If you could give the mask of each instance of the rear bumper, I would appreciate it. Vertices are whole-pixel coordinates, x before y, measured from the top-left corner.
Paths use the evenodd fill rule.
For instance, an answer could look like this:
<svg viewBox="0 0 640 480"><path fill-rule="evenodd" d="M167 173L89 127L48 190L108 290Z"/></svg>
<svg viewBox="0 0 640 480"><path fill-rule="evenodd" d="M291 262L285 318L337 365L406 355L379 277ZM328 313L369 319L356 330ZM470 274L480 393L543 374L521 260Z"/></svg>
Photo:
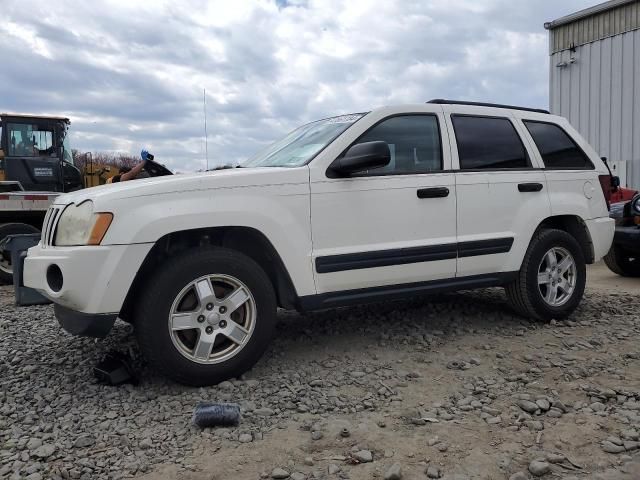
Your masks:
<svg viewBox="0 0 640 480"><path fill-rule="evenodd" d="M585 221L592 241L594 253L594 262L598 261L607 254L613 241L615 228L615 220L608 217L602 217Z"/></svg>
<svg viewBox="0 0 640 480"><path fill-rule="evenodd" d="M102 338L106 336L114 325L117 317L117 313L109 314L88 314L69 309L58 304L54 304L54 309L55 315L60 325L69 333L78 336L84 336Z"/></svg>
<svg viewBox="0 0 640 480"><path fill-rule="evenodd" d="M640 253L640 227L636 226L619 226L615 228L614 242L613 240L614 245L622 248L629 253Z"/></svg>

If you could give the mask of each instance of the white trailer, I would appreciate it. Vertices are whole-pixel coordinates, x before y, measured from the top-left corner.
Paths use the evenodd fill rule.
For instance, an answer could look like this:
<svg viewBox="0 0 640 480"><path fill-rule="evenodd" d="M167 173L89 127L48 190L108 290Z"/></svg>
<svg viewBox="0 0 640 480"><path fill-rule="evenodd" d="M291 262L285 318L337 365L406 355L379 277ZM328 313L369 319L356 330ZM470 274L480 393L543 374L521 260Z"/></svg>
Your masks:
<svg viewBox="0 0 640 480"><path fill-rule="evenodd" d="M0 242L9 235L36 233L40 232L46 211L53 202L55 198L61 194L60 192L15 191L11 192L0 193ZM12 283L12 268L9 252L5 252L0 247L0 283ZM1 182L6 186L7 182Z"/></svg>

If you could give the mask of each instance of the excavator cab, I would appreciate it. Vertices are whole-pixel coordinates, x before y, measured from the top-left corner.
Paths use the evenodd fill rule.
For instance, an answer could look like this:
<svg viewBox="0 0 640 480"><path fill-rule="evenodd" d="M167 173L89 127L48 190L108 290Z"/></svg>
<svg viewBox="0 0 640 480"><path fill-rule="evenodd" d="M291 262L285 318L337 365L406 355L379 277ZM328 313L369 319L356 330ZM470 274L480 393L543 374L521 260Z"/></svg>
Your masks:
<svg viewBox="0 0 640 480"><path fill-rule="evenodd" d="M74 164L68 137L70 121L63 117L47 117L13 114L0 114L0 190L12 189L34 191L69 192L83 187L81 172Z"/></svg>

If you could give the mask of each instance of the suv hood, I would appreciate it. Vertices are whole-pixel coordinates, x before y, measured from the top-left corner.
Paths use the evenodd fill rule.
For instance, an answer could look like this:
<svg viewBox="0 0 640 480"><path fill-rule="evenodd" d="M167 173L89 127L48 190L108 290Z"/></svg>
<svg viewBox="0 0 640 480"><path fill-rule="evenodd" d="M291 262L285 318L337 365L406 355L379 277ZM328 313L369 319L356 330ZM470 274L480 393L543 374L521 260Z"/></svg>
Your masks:
<svg viewBox="0 0 640 480"><path fill-rule="evenodd" d="M243 168L224 169L190 174L166 175L112 184L102 185L58 196L54 203L64 205L71 203L78 204L86 200L105 202L143 196L158 195L224 188L233 188L267 186L308 183L309 179L308 167L304 166L295 168L277 167Z"/></svg>

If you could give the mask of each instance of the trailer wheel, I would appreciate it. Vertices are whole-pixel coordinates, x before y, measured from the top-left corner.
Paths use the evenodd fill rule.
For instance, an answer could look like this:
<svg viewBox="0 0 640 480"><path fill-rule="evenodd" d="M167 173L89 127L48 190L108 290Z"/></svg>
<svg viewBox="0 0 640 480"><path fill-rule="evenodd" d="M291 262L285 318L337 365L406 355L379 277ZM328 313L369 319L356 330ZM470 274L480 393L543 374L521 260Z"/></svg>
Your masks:
<svg viewBox="0 0 640 480"><path fill-rule="evenodd" d="M32 225L21 223L7 223L5 224L0 224L0 242L9 235L26 234L38 233L41 231ZM0 254L0 284L9 285L13 283L13 270L9 252L1 251Z"/></svg>

